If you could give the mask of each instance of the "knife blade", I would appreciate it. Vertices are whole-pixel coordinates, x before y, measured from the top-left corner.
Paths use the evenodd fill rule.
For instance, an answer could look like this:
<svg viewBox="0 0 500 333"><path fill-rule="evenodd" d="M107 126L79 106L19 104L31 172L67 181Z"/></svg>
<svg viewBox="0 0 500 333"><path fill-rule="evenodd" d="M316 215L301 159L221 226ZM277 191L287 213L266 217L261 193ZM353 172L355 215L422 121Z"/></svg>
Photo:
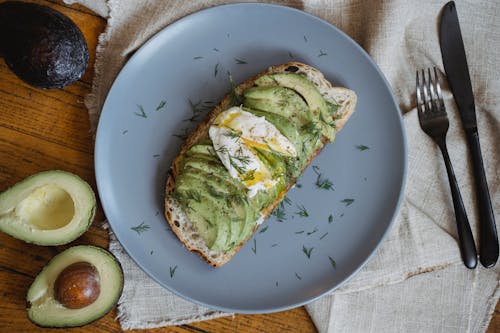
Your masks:
<svg viewBox="0 0 500 333"><path fill-rule="evenodd" d="M463 41L456 8L454 1L450 1L442 9L440 25L440 44L443 63L447 78L460 114L463 126L466 133L468 145L472 159L479 213L480 235L480 261L484 267L493 267L498 259L499 249L497 232L483 164L477 127L474 98Z"/></svg>

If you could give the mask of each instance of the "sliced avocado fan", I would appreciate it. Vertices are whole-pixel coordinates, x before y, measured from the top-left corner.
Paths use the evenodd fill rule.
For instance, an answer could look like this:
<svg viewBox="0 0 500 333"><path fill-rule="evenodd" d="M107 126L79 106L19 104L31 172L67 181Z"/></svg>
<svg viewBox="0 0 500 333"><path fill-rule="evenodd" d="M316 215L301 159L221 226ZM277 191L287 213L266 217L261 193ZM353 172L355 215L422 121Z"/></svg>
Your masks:
<svg viewBox="0 0 500 333"><path fill-rule="evenodd" d="M95 194L89 184L74 174L62 171L45 171L31 176L22 181L0 194L0 231L27 242L42 245L61 245L73 241L85 232L91 224L95 214L96 200Z"/></svg>
<svg viewBox="0 0 500 333"><path fill-rule="evenodd" d="M27 313L29 318L34 324L44 327L73 327L85 325L100 318L112 309L117 302L122 292L123 286L123 272L119 263L111 253L99 247L82 245L72 247L57 255L47 264L37 276L28 291L26 299L27 303ZM63 305L60 301L60 293L67 293L64 298L73 302L79 298L85 298L88 293L88 281L84 279L86 274L93 274L92 281L97 284L96 292L90 304L80 307L74 307ZM65 274L67 270L77 266L81 267L75 272L69 272ZM92 267L92 269L85 271L85 267ZM58 282L62 279L67 281Z"/></svg>

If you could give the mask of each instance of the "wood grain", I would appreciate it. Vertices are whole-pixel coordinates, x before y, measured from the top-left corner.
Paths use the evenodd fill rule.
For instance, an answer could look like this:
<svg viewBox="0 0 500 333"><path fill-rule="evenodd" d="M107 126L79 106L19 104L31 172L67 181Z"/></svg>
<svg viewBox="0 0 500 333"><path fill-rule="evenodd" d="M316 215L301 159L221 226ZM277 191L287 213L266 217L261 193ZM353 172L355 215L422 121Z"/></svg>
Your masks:
<svg viewBox="0 0 500 333"><path fill-rule="evenodd" d="M67 170L79 175L96 189L93 166L93 143L89 128L87 112L83 103L84 96L89 93L92 79L96 45L98 36L105 29L105 21L84 7L78 6L68 7L58 0L34 0L30 2L47 5L68 15L81 29L88 43L91 57L89 67L82 79L73 85L61 90L51 91L43 91L31 87L21 81L9 71L3 60L0 60L0 192L31 174L44 170L55 169ZM25 305L25 294L34 278L46 263L55 255L71 245L82 244L91 244L106 247L108 243L107 231L101 228L99 221L104 219L103 210L99 207L94 223L88 232L70 245L55 247L44 247L28 244L0 233L0 332L62 332L55 329L42 329L30 323L26 316ZM143 330L148 333L167 332L240 332L244 333L257 332L316 332L306 310L303 307L279 313L260 315L239 315L175 327ZM64 332L122 332L116 318L116 309L99 320L84 327L64 330ZM500 306L496 307L488 332L500 332Z"/></svg>

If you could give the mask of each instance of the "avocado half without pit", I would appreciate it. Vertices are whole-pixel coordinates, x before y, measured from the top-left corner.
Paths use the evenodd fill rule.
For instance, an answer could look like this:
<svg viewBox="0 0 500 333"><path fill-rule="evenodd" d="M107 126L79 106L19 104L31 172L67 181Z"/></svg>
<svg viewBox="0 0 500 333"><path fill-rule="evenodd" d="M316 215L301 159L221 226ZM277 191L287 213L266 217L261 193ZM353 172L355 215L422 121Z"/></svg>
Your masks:
<svg viewBox="0 0 500 333"><path fill-rule="evenodd" d="M96 200L95 194L89 184L74 174L62 171L46 171L31 176L22 181L0 194L0 231L27 242L42 245L60 245L68 243L76 239L88 229L92 222L95 214Z"/></svg>
<svg viewBox="0 0 500 333"><path fill-rule="evenodd" d="M42 270L37 276L28 291L27 296L27 311L29 319L38 326L47 327L72 327L85 325L100 318L110 311L118 301L123 289L123 272L121 266L113 255L100 247L82 245L72 247L54 257Z"/></svg>
<svg viewBox="0 0 500 333"><path fill-rule="evenodd" d="M30 3L8 1L0 4L0 56L4 57L6 63L9 67L20 79L33 86L44 89L62 88L78 80L84 73L87 67L89 56L87 44L79 28L66 16L48 7Z"/></svg>

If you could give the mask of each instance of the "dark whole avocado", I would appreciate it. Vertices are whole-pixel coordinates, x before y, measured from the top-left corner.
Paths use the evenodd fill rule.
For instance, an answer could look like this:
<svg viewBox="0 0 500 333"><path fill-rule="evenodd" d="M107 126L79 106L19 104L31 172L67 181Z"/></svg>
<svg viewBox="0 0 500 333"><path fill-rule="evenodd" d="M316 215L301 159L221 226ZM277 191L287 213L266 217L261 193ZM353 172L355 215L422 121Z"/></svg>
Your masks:
<svg viewBox="0 0 500 333"><path fill-rule="evenodd" d="M31 3L15 2L9 2L0 3L0 52L10 69L21 79L27 83L38 88L47 89L62 88L78 80L85 72L89 57L87 44L79 28L66 16L48 7Z"/></svg>

